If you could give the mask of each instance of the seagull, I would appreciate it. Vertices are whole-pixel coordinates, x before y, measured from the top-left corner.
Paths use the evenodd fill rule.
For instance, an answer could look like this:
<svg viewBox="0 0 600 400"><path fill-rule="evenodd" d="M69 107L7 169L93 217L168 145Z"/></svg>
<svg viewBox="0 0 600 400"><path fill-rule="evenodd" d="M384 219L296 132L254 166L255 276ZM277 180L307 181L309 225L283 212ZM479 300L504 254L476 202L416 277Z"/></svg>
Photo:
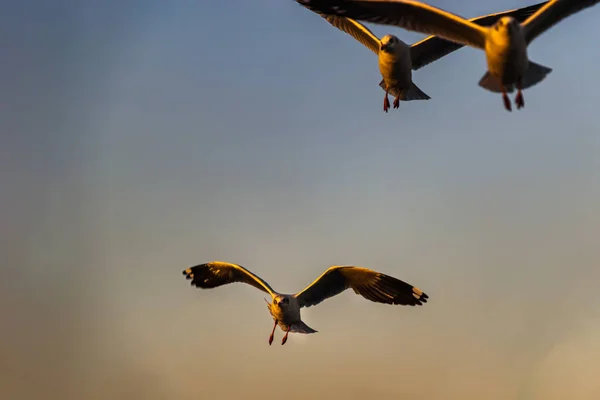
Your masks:
<svg viewBox="0 0 600 400"><path fill-rule="evenodd" d="M285 345L290 332L309 334L318 332L305 324L301 319L300 308L316 305L329 298L337 295L350 288L363 297L374 302L388 304L413 306L425 304L429 296L419 289L409 284L390 276L365 268L354 266L333 266L328 269L310 285L300 292L295 294L284 294L274 291L269 284L261 278L240 265L219 261L213 261L185 269L183 273L192 285L204 289L209 289L236 282L246 283L270 295L273 303L266 301L268 309L274 320L274 325L269 338L269 345L273 343L275 329L278 325L285 334L280 344Z"/></svg>
<svg viewBox="0 0 600 400"><path fill-rule="evenodd" d="M330 15L335 15L380 24L395 25L411 31L438 36L445 39L484 50L487 58L487 71L478 83L486 90L502 94L505 110L512 111L511 102L507 94L513 92L516 85L517 93L515 101L518 110L525 106L522 90L533 86L542 81L552 70L545 66L530 61L527 54L527 47L532 41L551 27L569 16L598 3L600 0L550 0L520 24L513 16L503 16L490 27L483 27L454 14L418 1L406 0L295 0L313 11Z"/></svg>
<svg viewBox="0 0 600 400"><path fill-rule="evenodd" d="M355 38L378 56L379 69L383 79L379 85L385 92L383 110L387 113L390 106L388 94L392 94L395 98L393 105L394 109L399 108L400 100L406 101L415 100L426 100L431 99L412 80L412 70L416 70L461 48L463 45L434 36L430 36L412 45L407 44L394 35L390 34L384 36L380 39L365 26L355 20L337 15L331 15L316 12L333 26ZM472 23L485 26L491 25L499 19L505 16L510 16L519 21L523 21L546 3L540 3L531 6L478 17L471 19ZM302 0L298 3L304 4Z"/></svg>

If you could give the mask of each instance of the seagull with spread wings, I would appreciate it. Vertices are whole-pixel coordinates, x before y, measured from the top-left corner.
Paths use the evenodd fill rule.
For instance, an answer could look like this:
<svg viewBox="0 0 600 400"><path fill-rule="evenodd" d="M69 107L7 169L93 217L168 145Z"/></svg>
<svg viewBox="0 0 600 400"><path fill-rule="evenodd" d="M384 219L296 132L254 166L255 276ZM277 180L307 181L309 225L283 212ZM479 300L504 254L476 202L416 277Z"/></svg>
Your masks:
<svg viewBox="0 0 600 400"><path fill-rule="evenodd" d="M505 108L510 112L512 108L507 92L512 93L517 88L515 102L518 109L525 107L522 90L538 84L551 72L550 68L535 63L529 60L526 47L536 38L554 25L571 15L596 4L599 0L550 0L520 24L513 16L503 16L490 27L483 27L457 15L418 1L406 0L295 0L315 12L380 24L395 25L408 30L436 36L469 46L484 50L486 54L488 70L479 82L480 86L492 92L502 93Z"/></svg>
<svg viewBox="0 0 600 400"><path fill-rule="evenodd" d="M305 324L301 319L300 308L316 305L329 298L338 295L350 287L356 293L367 299L378 303L413 306L425 304L429 296L419 289L409 284L390 276L365 268L354 266L333 266L328 269L310 285L301 292L294 294L282 294L273 290L269 284L259 277L240 265L219 261L214 261L190 267L182 272L191 281L191 285L204 289L212 288L236 282L246 283L270 295L272 299L272 303L267 302L268 309L274 320L274 325L269 338L269 346L273 341L275 329L278 325L285 333L281 343L285 344L290 332L309 334L318 332Z"/></svg>
<svg viewBox="0 0 600 400"><path fill-rule="evenodd" d="M412 80L412 70L417 70L463 47L463 45L434 36L430 36L409 46L392 34L385 35L380 39L362 24L352 19L335 15L330 15L316 12L333 26L353 37L377 55L380 72L383 78L379 85L385 92L383 109L386 113L390 107L388 93L395 97L393 107L398 109L400 100L405 101L431 99ZM531 6L478 17L468 20L474 24L485 26L491 25L501 18L507 16L512 17L519 21L523 21L546 3L540 3ZM302 4L302 0L297 1Z"/></svg>

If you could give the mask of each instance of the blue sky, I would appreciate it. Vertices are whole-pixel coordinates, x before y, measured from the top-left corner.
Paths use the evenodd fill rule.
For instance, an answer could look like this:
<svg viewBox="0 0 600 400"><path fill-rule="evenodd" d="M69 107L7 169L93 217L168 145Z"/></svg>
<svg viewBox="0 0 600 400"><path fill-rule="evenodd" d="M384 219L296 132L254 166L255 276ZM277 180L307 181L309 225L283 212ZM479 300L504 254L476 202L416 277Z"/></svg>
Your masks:
<svg viewBox="0 0 600 400"><path fill-rule="evenodd" d="M5 53L0 67L2 215L2 241L7 262L0 284L7 324L4 342L14 344L3 369L7 398L30 397L42 390L51 398L199 398L227 398L243 393L275 398L294 377L305 374L304 384L287 397L300 398L314 392L326 396L410 395L417 398L547 399L580 389L582 399L599 389L595 379L560 371L566 365L586 365L597 370L600 350L586 339L598 334L597 266L600 231L600 142L596 115L599 53L593 47L600 7L570 17L535 41L529 48L529 58L554 69L544 82L524 92L526 109L506 113L500 97L476 86L485 69L484 53L466 47L414 73L414 81L433 99L405 103L387 114L382 111L383 93L375 56L363 46L292 1L223 2L52 2L10 2L3 6L0 35ZM266 346L271 321L259 292L241 285L194 292L180 274L186 266L215 259L240 263L268 280L277 290L292 292L302 289L331 264L357 264L385 272L421 287L432 301L418 310L374 305L348 292L302 314L318 335L292 336L285 348ZM430 1L450 11L469 17L531 4L517 1L471 2ZM423 36L390 27L369 26L378 36L391 32L410 44ZM256 381L273 378L273 397L263 393ZM51 371L43 369L23 380L32 363L54 365ZM155 385L144 393L136 378ZM237 378L237 384L224 384L224 376Z"/></svg>

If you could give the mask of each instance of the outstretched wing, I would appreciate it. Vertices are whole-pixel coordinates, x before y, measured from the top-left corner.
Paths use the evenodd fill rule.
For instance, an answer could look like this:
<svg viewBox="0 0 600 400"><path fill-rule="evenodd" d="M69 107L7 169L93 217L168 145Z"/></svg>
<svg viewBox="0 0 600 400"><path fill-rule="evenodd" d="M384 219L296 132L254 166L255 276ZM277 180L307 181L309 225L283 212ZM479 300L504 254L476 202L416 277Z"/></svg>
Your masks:
<svg viewBox="0 0 600 400"><path fill-rule="evenodd" d="M523 26L526 42L529 43L548 29L566 18L584 9L597 4L600 0L551 0L541 8L533 15L528 18L523 24Z"/></svg>
<svg viewBox="0 0 600 400"><path fill-rule="evenodd" d="M353 266L332 266L327 270L309 286L295 296L300 307L309 307L320 303L326 299L337 295L350 288L363 297L374 302L389 304L408 305L412 306L421 305L426 302L429 296L417 288L396 278L365 268Z"/></svg>
<svg viewBox="0 0 600 400"><path fill-rule="evenodd" d="M436 35L448 40L482 49L485 47L486 28L482 27L459 16L424 3L411 0L295 0L300 4L316 12L331 15L335 15L378 24L395 25L408 30L430 35Z"/></svg>
<svg viewBox="0 0 600 400"><path fill-rule="evenodd" d="M327 20L330 24L353 37L376 54L379 54L380 46L380 41L378 37L371 32L368 28L356 21L348 18L332 15L325 15L321 14L322 17Z"/></svg>
<svg viewBox="0 0 600 400"><path fill-rule="evenodd" d="M239 265L220 261L214 261L197 265L184 270L183 273L186 277L186 279L191 280L191 285L204 289L214 288L220 286L236 282L240 282L248 284L271 295L275 293L271 287L261 278Z"/></svg>
<svg viewBox="0 0 600 400"><path fill-rule="evenodd" d="M329 23L340 30L348 34L364 45L376 54L379 54L380 46L380 39L365 26L354 20L347 18L334 15L327 15L322 13L316 12L318 14L322 17Z"/></svg>
<svg viewBox="0 0 600 400"><path fill-rule="evenodd" d="M464 45L435 36L430 36L420 41L415 43L411 47L412 70L417 70L463 47ZM517 21L522 22L532 15L546 3L544 2L526 7L478 17L468 20L481 26L491 26L499 19L505 16L510 16L516 19Z"/></svg>

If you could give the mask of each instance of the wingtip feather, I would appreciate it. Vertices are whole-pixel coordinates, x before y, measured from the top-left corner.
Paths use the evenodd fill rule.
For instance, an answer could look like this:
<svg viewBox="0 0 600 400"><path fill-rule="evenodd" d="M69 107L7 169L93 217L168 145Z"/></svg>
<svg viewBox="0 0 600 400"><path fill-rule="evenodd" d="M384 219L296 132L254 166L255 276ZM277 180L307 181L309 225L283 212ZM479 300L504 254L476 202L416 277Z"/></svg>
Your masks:
<svg viewBox="0 0 600 400"><path fill-rule="evenodd" d="M415 299L418 300L417 304L420 305L422 305L422 303L427 303L429 296L417 287L413 287L413 294L412 294Z"/></svg>

